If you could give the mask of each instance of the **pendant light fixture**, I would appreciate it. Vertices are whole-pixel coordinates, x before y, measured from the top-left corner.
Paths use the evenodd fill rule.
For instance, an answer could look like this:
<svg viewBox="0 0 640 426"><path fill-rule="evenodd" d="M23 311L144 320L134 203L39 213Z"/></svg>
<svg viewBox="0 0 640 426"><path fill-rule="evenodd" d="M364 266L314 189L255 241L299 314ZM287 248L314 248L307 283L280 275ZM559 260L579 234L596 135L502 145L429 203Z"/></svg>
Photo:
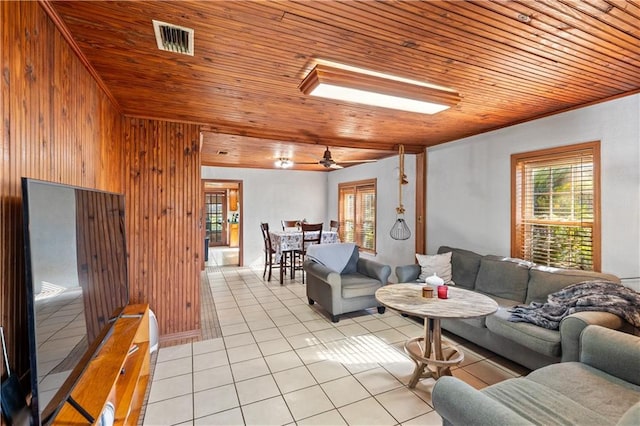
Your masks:
<svg viewBox="0 0 640 426"><path fill-rule="evenodd" d="M402 203L402 185L408 184L407 176L404 172L404 145L399 145L399 174L398 178L399 184L398 183L399 189L398 193L399 197L399 206L396 208L397 216L396 220L390 232L391 237L396 240L405 240L410 238L411 232L404 218L405 209Z"/></svg>

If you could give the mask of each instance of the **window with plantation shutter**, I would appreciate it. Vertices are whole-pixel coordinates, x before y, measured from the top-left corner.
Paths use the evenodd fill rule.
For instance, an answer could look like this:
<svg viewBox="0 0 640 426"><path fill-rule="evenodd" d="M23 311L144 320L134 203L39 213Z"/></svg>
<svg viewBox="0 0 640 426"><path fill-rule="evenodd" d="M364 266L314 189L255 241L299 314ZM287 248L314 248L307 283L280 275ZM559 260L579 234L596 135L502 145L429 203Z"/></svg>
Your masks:
<svg viewBox="0 0 640 426"><path fill-rule="evenodd" d="M375 253L376 243L376 179L343 183L339 184L339 206L340 238L342 242L352 242L358 245L361 250Z"/></svg>
<svg viewBox="0 0 640 426"><path fill-rule="evenodd" d="M599 141L563 147L512 155L512 256L528 260L540 265L587 270L600 270L599 189Z"/></svg>

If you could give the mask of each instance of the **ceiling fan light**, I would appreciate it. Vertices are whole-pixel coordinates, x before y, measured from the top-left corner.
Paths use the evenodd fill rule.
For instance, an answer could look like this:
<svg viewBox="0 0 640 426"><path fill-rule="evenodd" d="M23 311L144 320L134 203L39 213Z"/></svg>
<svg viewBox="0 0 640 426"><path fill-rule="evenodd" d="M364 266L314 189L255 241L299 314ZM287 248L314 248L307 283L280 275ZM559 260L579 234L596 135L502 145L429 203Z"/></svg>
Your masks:
<svg viewBox="0 0 640 426"><path fill-rule="evenodd" d="M351 67L344 69L318 64L313 69L305 78L299 87L304 94L344 101L425 114L435 114L456 105L460 100L459 94L453 90L420 82L369 72L365 70L355 70Z"/></svg>
<svg viewBox="0 0 640 426"><path fill-rule="evenodd" d="M290 168L293 166L293 162L290 160L286 158L281 158L275 161L275 165L278 169L279 168L285 169Z"/></svg>

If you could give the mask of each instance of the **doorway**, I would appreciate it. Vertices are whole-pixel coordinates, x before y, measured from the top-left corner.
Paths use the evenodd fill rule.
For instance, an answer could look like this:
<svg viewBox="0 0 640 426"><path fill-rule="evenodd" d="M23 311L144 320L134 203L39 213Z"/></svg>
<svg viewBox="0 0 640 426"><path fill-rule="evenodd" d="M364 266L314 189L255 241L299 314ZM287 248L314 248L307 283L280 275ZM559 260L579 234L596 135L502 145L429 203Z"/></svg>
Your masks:
<svg viewBox="0 0 640 426"><path fill-rule="evenodd" d="M243 262L242 237L242 211L243 207L242 196L242 181L236 180L225 180L203 179L205 218L205 237L208 241L208 251L205 262L205 266L242 266Z"/></svg>
<svg viewBox="0 0 640 426"><path fill-rule="evenodd" d="M227 232L227 220L226 222L227 213L226 192L222 191L215 191L213 192L205 192L206 225L206 238L208 238L209 243L209 247L222 246L228 245Z"/></svg>

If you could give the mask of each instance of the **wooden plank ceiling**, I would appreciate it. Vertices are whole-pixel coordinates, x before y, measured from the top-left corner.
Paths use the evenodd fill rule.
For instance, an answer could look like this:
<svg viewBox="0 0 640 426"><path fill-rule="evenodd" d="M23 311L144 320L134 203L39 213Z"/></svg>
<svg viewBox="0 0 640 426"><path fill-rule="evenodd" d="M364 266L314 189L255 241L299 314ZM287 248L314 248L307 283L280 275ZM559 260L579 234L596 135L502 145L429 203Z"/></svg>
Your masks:
<svg viewBox="0 0 640 426"><path fill-rule="evenodd" d="M238 167L273 167L274 160L284 156L296 162L318 161L327 145L336 160L372 159L392 155L402 143L408 152L418 152L427 147L607 99L640 92L640 0L594 0L484 1L213 1L90 2L54 1L53 8L68 30L77 46L125 115L203 124L202 164ZM299 92L298 85L318 60L331 61L436 84L457 90L463 99L454 108L431 116L309 97ZM195 29L195 56L190 56L157 50L151 19ZM297 165L296 168L322 170L318 165Z"/></svg>

